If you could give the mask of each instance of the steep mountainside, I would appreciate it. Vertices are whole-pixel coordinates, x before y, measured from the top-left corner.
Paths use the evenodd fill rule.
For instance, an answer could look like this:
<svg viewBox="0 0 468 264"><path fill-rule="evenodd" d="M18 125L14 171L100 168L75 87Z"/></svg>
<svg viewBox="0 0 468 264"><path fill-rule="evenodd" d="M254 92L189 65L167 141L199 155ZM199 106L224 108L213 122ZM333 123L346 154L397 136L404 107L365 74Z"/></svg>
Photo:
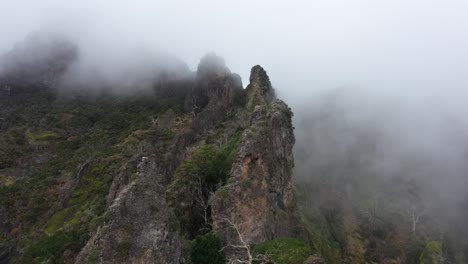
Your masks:
<svg viewBox="0 0 468 264"><path fill-rule="evenodd" d="M292 113L285 103L279 100L274 101L273 91L267 75L261 67L257 66L252 69L251 82L247 90L249 97L248 105L253 110L248 114L249 122L243 132L238 153L227 184L217 191L214 197L212 215L214 222L214 230L219 233L224 244L238 244L239 238L231 223L235 223L243 239L256 244L279 237L293 236L294 228L293 214L292 171L294 164L292 153L294 138L291 119Z"/></svg>
<svg viewBox="0 0 468 264"><path fill-rule="evenodd" d="M244 90L239 76L230 72L219 57L209 55L202 59L196 74L182 75L156 75L153 85L130 95L123 95L104 91L91 94L77 90L62 90L60 79L74 59L75 50L71 48L57 51L25 65L5 68L0 77L0 237L0 263L221 263L230 258L247 259L249 255L270 252L269 248L282 243L297 250L296 263L300 263L311 254L303 241L293 238L298 232L292 188L293 148L294 138L291 121L292 113L285 103L276 99L266 72L259 66L253 67L249 86ZM259 247L257 251L235 250L229 246L243 242L247 245L274 241ZM281 250L268 256L281 257ZM233 232L238 227L240 237Z"/></svg>

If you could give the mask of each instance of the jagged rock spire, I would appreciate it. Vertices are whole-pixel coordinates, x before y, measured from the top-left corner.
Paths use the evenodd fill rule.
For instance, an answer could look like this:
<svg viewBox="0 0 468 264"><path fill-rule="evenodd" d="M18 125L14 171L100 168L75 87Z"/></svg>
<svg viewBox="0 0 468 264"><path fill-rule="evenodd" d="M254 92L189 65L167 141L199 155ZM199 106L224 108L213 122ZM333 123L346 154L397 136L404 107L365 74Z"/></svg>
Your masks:
<svg viewBox="0 0 468 264"><path fill-rule="evenodd" d="M292 149L295 141L291 119L292 113L289 107L281 100L275 100L275 94L265 70L258 65L252 68L248 90L248 107L247 111L250 116L250 123L243 132L236 158L230 173L228 183L216 191L211 204L213 224L213 229L219 236L224 245L237 245L241 243L256 244L277 238L294 236L295 219L293 217L294 206L292 188L292 171L294 164ZM242 259L246 257L244 252L235 247L228 247L224 249L228 258L234 257Z"/></svg>
<svg viewBox="0 0 468 264"><path fill-rule="evenodd" d="M271 84L269 77L264 69L259 65L255 65L251 70L250 83L247 87L248 101L248 106L247 104L248 109L253 109L257 105L264 105L272 102L276 97L275 92Z"/></svg>

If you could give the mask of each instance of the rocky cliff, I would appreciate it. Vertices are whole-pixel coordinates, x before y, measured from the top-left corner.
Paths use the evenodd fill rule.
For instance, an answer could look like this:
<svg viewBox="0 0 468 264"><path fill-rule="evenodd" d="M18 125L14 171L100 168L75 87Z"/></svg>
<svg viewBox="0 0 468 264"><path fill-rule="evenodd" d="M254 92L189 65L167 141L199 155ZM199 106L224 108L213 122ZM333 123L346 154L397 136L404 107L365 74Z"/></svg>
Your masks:
<svg viewBox="0 0 468 264"><path fill-rule="evenodd" d="M211 66L212 72L205 70L193 84L192 88L187 90L184 103L187 114L180 118L171 110L159 115L154 128L159 131L173 131L172 139L152 147L147 156L142 156L140 161L136 167L136 172L130 175L122 174L115 177L108 196L109 204L107 211L108 223L98 229L77 257L76 263L190 263L190 245L189 241L197 230L190 229L197 220L195 215L189 213L187 217L180 210L189 212L192 206L199 202L192 197L191 186L186 183L178 184L176 172L181 163L192 157L199 147L206 144L207 131L215 131L214 126L224 119L227 111L236 109L235 98L242 92L241 79L227 71L219 72L219 68ZM166 195L168 191L174 193L174 199L169 199L166 203ZM185 125L178 125L177 119L184 119ZM210 68L204 65L203 59L199 68Z"/></svg>
<svg viewBox="0 0 468 264"><path fill-rule="evenodd" d="M226 72L222 74L218 72L210 76L206 71L202 74L209 77L188 95L185 105L192 113L192 129L178 133L170 144L180 152L167 156L167 149L143 158L138 165L136 174L116 192L108 210L109 223L100 228L88 242L77 258L77 263L87 263L94 261L101 263L188 263L190 259L187 239L192 239L202 230L211 226L221 239L224 246L239 242L231 226L227 225L226 219L239 224L240 233L247 242L256 244L277 238L293 236L293 202L291 173L294 163L292 152L294 141L293 128L291 122L292 112L283 101L274 99L274 92L266 72L258 65L252 69L251 81L247 98L248 110L232 108L240 88L238 78ZM240 141L234 151L235 158L230 172L226 175L210 175L208 163L192 171L184 166L193 159L202 164L207 161L202 158L217 158L213 156L198 158L199 152L204 150L207 138L204 131L212 129L210 133L214 133L213 124L219 123L223 119L224 131L217 131L226 137L235 132L240 135ZM246 128L239 125L235 117L226 119L225 113L230 111L237 111L242 117L248 116L249 120ZM188 135L196 131L202 140L188 139ZM199 112L193 107L198 105L202 107ZM206 202L206 208L196 209ZM177 168L170 165L183 163ZM171 161L178 157L186 157L176 161ZM166 153L166 160L159 159ZM227 249L228 256L234 252ZM206 193L208 189L216 194ZM121 179L117 177L113 184ZM207 215L211 215L211 219L207 219Z"/></svg>
<svg viewBox="0 0 468 264"><path fill-rule="evenodd" d="M187 263L189 258L184 249L184 245L175 223L177 221L174 214L163 198L164 188L165 169L156 157L143 157L141 161L137 166L137 171L128 184L123 186L112 201L107 211L108 222L98 228L96 232L87 243L78 256L75 263Z"/></svg>
<svg viewBox="0 0 468 264"><path fill-rule="evenodd" d="M280 237L293 236L293 216L292 170L294 163L292 149L295 141L291 119L293 113L284 102L274 98L274 92L266 72L260 66L256 66L252 68L248 92L249 123L245 130L243 130L239 148L227 184L217 191L214 197L212 206L213 230L218 233L225 245L236 245L240 243L236 227L245 242L256 244ZM236 250L226 247L226 253L231 254Z"/></svg>
<svg viewBox="0 0 468 264"><path fill-rule="evenodd" d="M252 67L249 85L244 90L240 77L230 72L222 59L211 53L202 59L196 73L172 76L158 75L153 85L130 95L115 94L110 91L99 93L84 92L63 90L58 84L77 52L71 46L58 41L44 48L52 53L12 66L6 58L0 77L1 92L0 97L0 263L215 263L223 263L226 259L220 248L238 243L239 239L226 220L235 224L244 240L251 244L258 244L278 238L294 236L292 180L294 134L291 122L292 112L285 103L277 99L266 71L259 66ZM225 247L226 257L245 258L245 252L236 252ZM208 261L199 258L213 255L217 255ZM207 238L210 246L200 246Z"/></svg>

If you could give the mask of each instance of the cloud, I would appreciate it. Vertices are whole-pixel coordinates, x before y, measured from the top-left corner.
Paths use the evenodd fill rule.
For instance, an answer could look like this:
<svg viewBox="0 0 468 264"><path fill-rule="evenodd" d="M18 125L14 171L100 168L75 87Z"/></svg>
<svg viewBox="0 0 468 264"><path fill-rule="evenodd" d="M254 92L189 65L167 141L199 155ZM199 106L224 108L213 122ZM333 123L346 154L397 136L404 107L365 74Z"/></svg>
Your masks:
<svg viewBox="0 0 468 264"><path fill-rule="evenodd" d="M188 63L191 68L195 69L201 56L208 52L215 52L223 56L231 69L247 80L251 65L261 64L267 69L276 87L285 99L301 100L302 95L346 85L352 85L407 92L423 89L433 92L448 88L462 90L468 83L468 77L464 73L468 67L468 55L465 48L468 43L468 23L465 15L468 5L465 1L449 0L379 1L363 0L345 1L341 0L289 1L196 1L120 1L103 0L99 1L8 0L0 2L0 10L4 11L0 19L0 52L5 51L31 31L44 29L65 32L77 39L86 50L123 50L136 46L174 54Z"/></svg>
<svg viewBox="0 0 468 264"><path fill-rule="evenodd" d="M97 68L105 78L120 82L115 76L126 78L130 69L138 69L130 74L139 75L142 68L150 68L155 59L166 65L168 57L175 56L186 62L190 70L195 70L201 57L210 51L223 56L230 70L240 74L246 85L251 66L260 64L267 70L278 94L290 104L295 112L299 146L307 146L309 138L303 136L317 131L313 124L299 122L318 107L328 108L319 101L323 93L339 87L345 91L341 103L345 110L338 122L352 122L360 130L372 129L382 132L378 146L383 148L382 166L399 166L400 158L423 156L426 162L434 158L446 165L438 175L442 177L444 171L459 175L464 169L464 145L468 124L466 99L468 95L468 2L460 0L319 0L303 1L241 0L237 1L201 0L146 1L96 0L69 1L49 0L2 0L0 4L0 53L7 52L31 31L48 31L68 35L80 48L80 63L75 70L82 73ZM344 136L338 132L334 140L323 134L325 142L332 139L344 152L355 139L353 133ZM447 182L447 189L455 188L459 180ZM82 81L79 75L73 75L75 81ZM298 166L307 165L307 160L302 163L299 158ZM325 148L323 153L336 150Z"/></svg>

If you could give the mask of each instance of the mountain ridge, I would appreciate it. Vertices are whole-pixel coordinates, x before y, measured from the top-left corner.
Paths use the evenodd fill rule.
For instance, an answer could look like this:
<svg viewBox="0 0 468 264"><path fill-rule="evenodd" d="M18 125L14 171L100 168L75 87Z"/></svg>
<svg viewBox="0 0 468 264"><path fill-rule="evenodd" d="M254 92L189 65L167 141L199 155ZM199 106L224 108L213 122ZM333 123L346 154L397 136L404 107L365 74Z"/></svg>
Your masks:
<svg viewBox="0 0 468 264"><path fill-rule="evenodd" d="M216 199L231 179L238 178L238 170L230 167L249 153L271 142L281 148L285 144L282 154L285 166L281 173L261 176L263 182L281 181L274 188L285 197L277 199L286 201L279 207L272 201L257 218L267 220L270 213L278 210L287 215L293 211L291 180L293 163L292 150L294 139L291 122L292 113L285 103L274 99L274 93L265 71L259 66L252 67L252 78L247 90L243 89L239 75L231 73L222 59L211 53L201 59L197 74L186 77L160 77L145 91L136 91L131 95L108 93L89 94L84 90L66 91L58 84L66 70L65 65L53 73L48 81L42 80L43 70L33 66L27 71L32 73L23 84L15 71L4 72L0 80L11 89L1 97L0 111L2 123L0 134L3 141L0 152L3 158L0 173L2 181L0 214L2 221L1 263L18 263L48 261L59 263L191 263L190 241L208 233L223 237L228 230L211 227L214 217L224 213L215 210ZM259 243L293 233L284 231L254 238L246 233L246 240ZM258 160L267 166L281 168L272 157L261 159L264 152L257 152ZM253 137L251 133L262 126L265 120L274 129ZM60 59L48 58L44 63L53 67L50 61L59 61L63 65ZM263 229L267 231L272 221L263 223ZM240 258L249 257L242 253L235 255ZM226 257L231 258L230 251L226 249ZM243 216L242 209L235 214ZM266 198L269 193L258 194Z"/></svg>

